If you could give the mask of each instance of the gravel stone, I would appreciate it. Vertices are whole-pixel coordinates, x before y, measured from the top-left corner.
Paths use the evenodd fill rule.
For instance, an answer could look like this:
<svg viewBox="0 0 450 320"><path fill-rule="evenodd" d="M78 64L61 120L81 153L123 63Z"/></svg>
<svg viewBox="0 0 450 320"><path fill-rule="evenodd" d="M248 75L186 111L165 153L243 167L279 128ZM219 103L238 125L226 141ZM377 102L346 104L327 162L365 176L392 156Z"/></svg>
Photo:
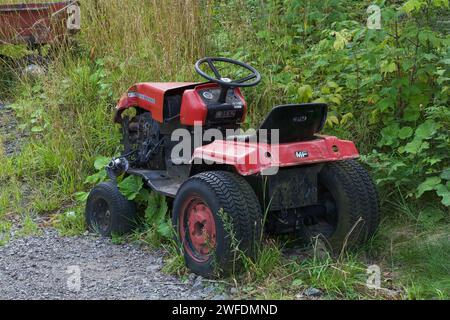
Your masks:
<svg viewBox="0 0 450 320"><path fill-rule="evenodd" d="M323 294L321 290L311 287L304 291L303 295L307 297L317 297L322 295Z"/></svg>
<svg viewBox="0 0 450 320"><path fill-rule="evenodd" d="M213 291L204 287L202 277L196 277L194 283L184 283L177 277L165 274L161 270L163 266L163 252L146 250L134 244L114 245L110 239L85 236L66 238L60 238L56 230L47 228L42 230L42 235L12 239L8 244L0 248L0 299L39 300L48 299L52 300L67 299L83 300L88 299L114 300L191 299L206 299L213 295ZM77 283L78 272L81 280Z"/></svg>

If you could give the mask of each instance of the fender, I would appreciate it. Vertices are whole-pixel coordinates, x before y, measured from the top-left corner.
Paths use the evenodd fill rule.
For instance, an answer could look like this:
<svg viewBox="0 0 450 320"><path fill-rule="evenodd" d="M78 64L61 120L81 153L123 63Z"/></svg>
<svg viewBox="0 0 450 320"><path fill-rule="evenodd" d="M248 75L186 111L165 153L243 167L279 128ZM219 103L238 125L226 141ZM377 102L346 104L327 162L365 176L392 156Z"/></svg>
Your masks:
<svg viewBox="0 0 450 320"><path fill-rule="evenodd" d="M134 107L138 107L151 112L152 118L161 123L164 121L164 102L165 96L193 88L200 83L186 82L176 82L166 83L156 82L154 83L138 83L129 88L127 92L123 95L116 106L114 120L117 124L121 122L121 115L124 110Z"/></svg>
<svg viewBox="0 0 450 320"><path fill-rule="evenodd" d="M234 167L239 174L245 176L262 173L266 170L273 168L298 166L317 163L328 162L359 158L359 153L353 142L339 139L333 136L319 136L314 140L304 141L275 145L271 145L266 143L231 141L217 140L210 144L195 149L192 158L191 163L195 164L204 162L230 165Z"/></svg>

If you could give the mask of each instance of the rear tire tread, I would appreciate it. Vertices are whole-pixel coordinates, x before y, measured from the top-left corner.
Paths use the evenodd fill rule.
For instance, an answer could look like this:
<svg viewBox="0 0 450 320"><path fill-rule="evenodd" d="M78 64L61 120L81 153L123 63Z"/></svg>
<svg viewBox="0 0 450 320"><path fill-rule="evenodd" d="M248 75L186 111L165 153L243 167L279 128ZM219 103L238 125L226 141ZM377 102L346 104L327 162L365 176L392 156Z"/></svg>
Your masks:
<svg viewBox="0 0 450 320"><path fill-rule="evenodd" d="M241 177L229 172L223 171L202 172L191 179L197 179L205 182L212 187L216 196L224 206L223 211L227 214L231 216L232 220L238 222L233 224L236 240L239 241L239 249L250 255L254 255L254 245L255 241L259 236L261 232L261 210L259 202L253 190L247 182Z"/></svg>
<svg viewBox="0 0 450 320"><path fill-rule="evenodd" d="M328 170L339 180L350 209L345 213L349 219L347 227L349 232L356 224L356 226L348 239L348 244L350 246L364 242L374 234L378 226L379 220L379 213L378 194L370 176L364 168L355 160L348 160L329 163L325 166L323 170ZM337 242L332 246L335 248L343 245L345 235L341 234L333 240ZM361 222L357 223L360 218L364 220ZM338 219L342 219L341 215Z"/></svg>

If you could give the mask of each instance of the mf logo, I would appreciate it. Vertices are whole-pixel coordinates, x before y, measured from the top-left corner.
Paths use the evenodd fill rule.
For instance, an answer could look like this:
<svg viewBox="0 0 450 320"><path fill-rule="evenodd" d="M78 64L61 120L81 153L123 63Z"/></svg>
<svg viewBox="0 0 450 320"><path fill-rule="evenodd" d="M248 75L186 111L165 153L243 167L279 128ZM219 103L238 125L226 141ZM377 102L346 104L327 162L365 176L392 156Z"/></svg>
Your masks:
<svg viewBox="0 0 450 320"><path fill-rule="evenodd" d="M296 158L302 159L305 158L309 157L309 155L308 151L297 151L295 154Z"/></svg>

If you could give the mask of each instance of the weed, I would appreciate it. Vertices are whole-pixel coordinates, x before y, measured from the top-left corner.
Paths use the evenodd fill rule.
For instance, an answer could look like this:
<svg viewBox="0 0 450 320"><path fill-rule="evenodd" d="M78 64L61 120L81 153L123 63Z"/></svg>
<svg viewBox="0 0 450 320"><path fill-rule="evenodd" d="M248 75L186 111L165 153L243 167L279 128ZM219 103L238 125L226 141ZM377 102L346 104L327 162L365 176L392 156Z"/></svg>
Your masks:
<svg viewBox="0 0 450 320"><path fill-rule="evenodd" d="M71 210L53 216L52 221L53 226L56 228L61 236L75 236L83 234L86 230L86 227L84 215L84 207L78 207Z"/></svg>
<svg viewBox="0 0 450 320"><path fill-rule="evenodd" d="M126 238L124 236L117 234L113 233L111 236L111 242L116 245L120 245L126 243Z"/></svg>
<svg viewBox="0 0 450 320"><path fill-rule="evenodd" d="M173 238L167 244L163 244L163 247L167 253L164 266L163 271L169 274L175 274L179 276L184 276L190 273L185 264L185 260L182 248L178 244Z"/></svg>
<svg viewBox="0 0 450 320"><path fill-rule="evenodd" d="M406 284L406 291L410 299L427 299L431 298L446 299L450 299L450 281L448 277L450 270L448 263L450 256L450 242L448 227L443 229L435 229L432 234L428 233L420 236L413 241L406 242L397 246L395 250L394 258L398 269L402 271L400 276Z"/></svg>
<svg viewBox="0 0 450 320"><path fill-rule="evenodd" d="M12 225L10 222L2 220L0 220L0 246L4 245L8 243L10 238L10 233L12 226Z"/></svg>
<svg viewBox="0 0 450 320"><path fill-rule="evenodd" d="M23 219L22 224L21 222L22 228L18 231L17 235L20 237L34 236L39 235L41 234L41 230L30 214L27 214Z"/></svg>

